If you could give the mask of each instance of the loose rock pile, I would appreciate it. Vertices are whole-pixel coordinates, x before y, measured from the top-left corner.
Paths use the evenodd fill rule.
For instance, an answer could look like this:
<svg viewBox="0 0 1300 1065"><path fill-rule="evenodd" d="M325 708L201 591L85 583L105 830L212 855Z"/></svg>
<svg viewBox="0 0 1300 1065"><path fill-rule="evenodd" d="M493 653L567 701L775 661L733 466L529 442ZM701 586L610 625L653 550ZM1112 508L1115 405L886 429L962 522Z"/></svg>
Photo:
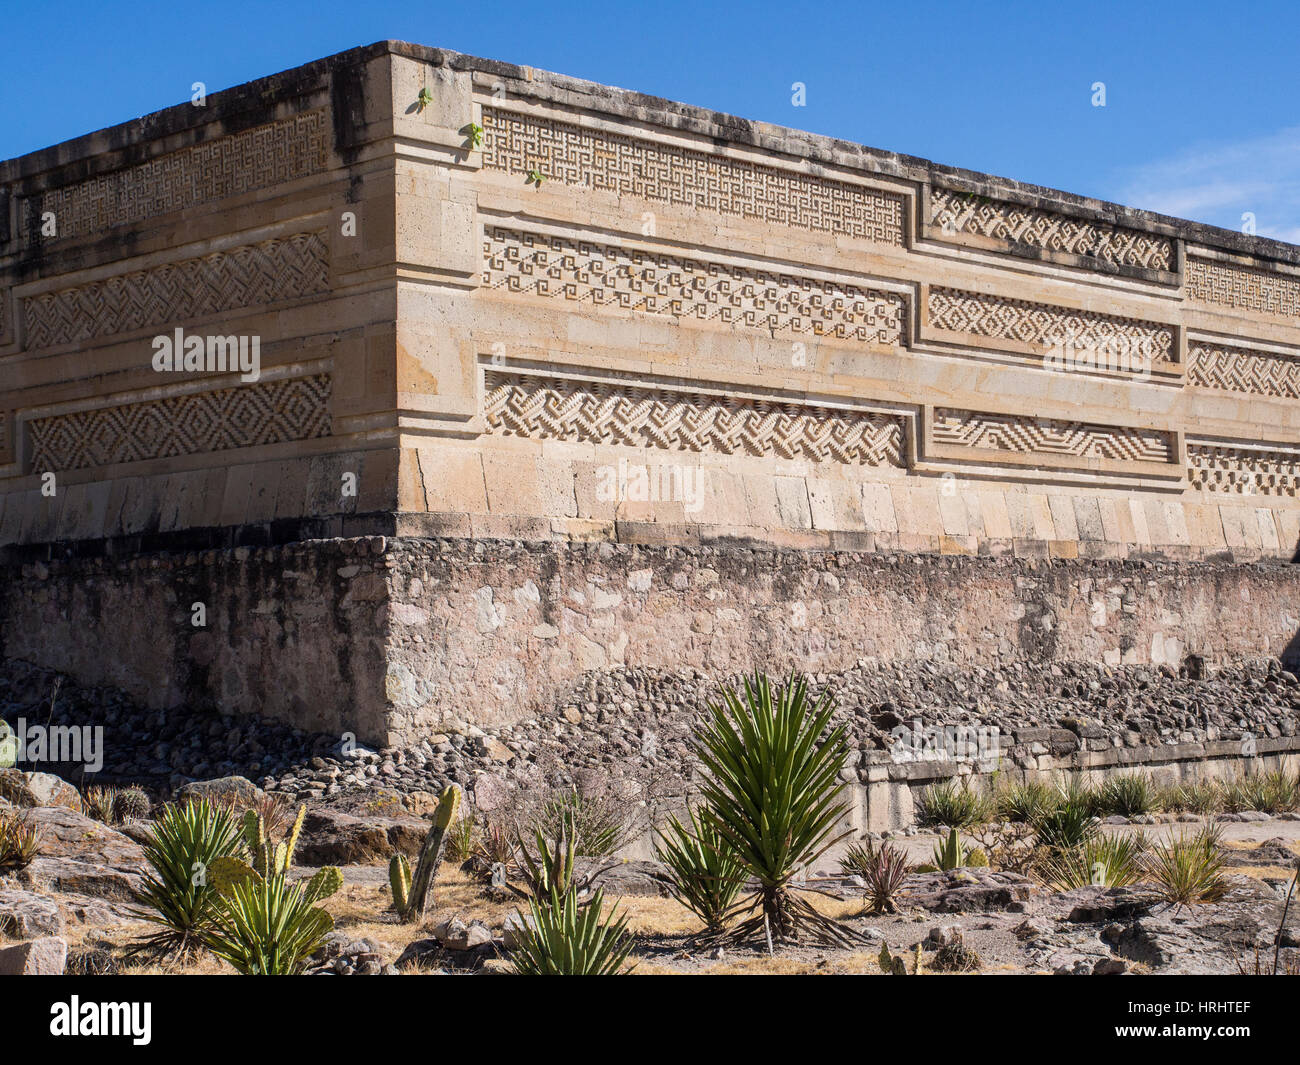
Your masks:
<svg viewBox="0 0 1300 1065"><path fill-rule="evenodd" d="M693 772L688 742L700 711L717 694L717 681L695 671L672 673L635 668L583 675L550 712L489 733L465 721L403 749L344 749L337 737L310 734L275 722L194 711L151 711L135 705L118 691L61 686L51 723L105 726L105 779L130 779L169 793L189 781L238 774L303 801L318 801L379 788L401 794L436 793L452 781L473 791L512 782L525 786L569 783L584 776L634 780L643 792L681 793ZM935 663L885 664L866 661L843 673L810 676L814 692L829 688L837 699L837 718L848 730L851 764L864 765L891 746L890 732L919 720L927 727L961 725L996 729L1021 743L1038 734L1062 736L1091 748L1192 743L1222 738L1295 736L1300 720L1300 681L1272 658L1225 668L1199 680L1165 667L1130 666L1113 669L1087 664L956 666ZM0 718L46 722L55 678L46 671L9 660L0 666Z"/></svg>

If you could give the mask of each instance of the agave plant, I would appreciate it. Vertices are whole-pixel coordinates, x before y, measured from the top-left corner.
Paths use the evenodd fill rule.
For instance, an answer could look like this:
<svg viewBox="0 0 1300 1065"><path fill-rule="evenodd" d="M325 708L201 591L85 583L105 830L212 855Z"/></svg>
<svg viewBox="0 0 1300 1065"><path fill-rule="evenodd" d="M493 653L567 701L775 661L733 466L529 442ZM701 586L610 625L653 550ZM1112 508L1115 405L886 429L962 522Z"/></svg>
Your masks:
<svg viewBox="0 0 1300 1065"><path fill-rule="evenodd" d="M841 869L846 873L860 877L865 883L865 893L872 913L897 913L895 898L910 869L904 852L887 843L876 849L869 840L864 844L853 844L846 851L841 861Z"/></svg>
<svg viewBox="0 0 1300 1065"><path fill-rule="evenodd" d="M524 975L620 975L628 971L624 967L632 945L631 937L627 933L627 914L604 914L603 891L596 890L586 904L580 903L575 890L559 891L553 884L544 897L530 899L531 920L511 958L515 972Z"/></svg>
<svg viewBox="0 0 1300 1065"><path fill-rule="evenodd" d="M655 844L655 855L669 870L672 895L704 922L706 933L717 933L722 930L743 883L744 871L729 842L708 819L688 809L689 829L675 817L670 817Z"/></svg>
<svg viewBox="0 0 1300 1065"><path fill-rule="evenodd" d="M1097 824L1089 804L1085 801L1075 801L1068 798L1056 808L1040 818L1034 825L1039 844L1058 852L1068 851L1082 846L1097 834Z"/></svg>
<svg viewBox="0 0 1300 1065"><path fill-rule="evenodd" d="M1111 778L1102 785L1097 800L1100 809L1110 814L1132 817L1148 813L1156 805L1156 793L1149 777L1141 773L1128 773Z"/></svg>
<svg viewBox="0 0 1300 1065"><path fill-rule="evenodd" d="M724 689L722 702L709 706L707 719L696 735L692 748L706 772L701 788L706 804L701 814L732 848L744 872L758 882L758 891L738 902L736 910L753 914L732 932L738 938L764 931L776 940L792 940L804 929L829 942L847 943L852 941L841 925L823 916L790 888L794 875L849 833L834 834L834 827L846 810L838 777L846 758L843 727L829 730L833 709L829 693L810 707L805 681L792 675L784 686L774 689L766 676L759 674L744 681L743 699L730 689Z"/></svg>
<svg viewBox="0 0 1300 1065"><path fill-rule="evenodd" d="M1090 885L1121 887L1137 883L1143 876L1143 859L1149 844L1142 832L1133 835L1097 834L1078 847L1051 853L1043 863L1041 871L1043 879L1056 890L1062 891Z"/></svg>
<svg viewBox="0 0 1300 1065"><path fill-rule="evenodd" d="M204 945L244 975L296 975L302 973L334 925L331 916L314 904L342 884L338 869L321 869L311 881L291 883L282 871L263 877L245 865L242 874L226 879L216 876L217 900L211 925L199 933Z"/></svg>
<svg viewBox="0 0 1300 1065"><path fill-rule="evenodd" d="M1004 820L1015 823L1034 823L1053 811L1061 801L1058 791L1048 784L1041 781L1029 781L1009 784L997 793L995 800L998 816Z"/></svg>
<svg viewBox="0 0 1300 1065"><path fill-rule="evenodd" d="M0 812L0 873L24 868L35 858L39 847L40 831L38 826L29 822L25 815Z"/></svg>
<svg viewBox="0 0 1300 1065"><path fill-rule="evenodd" d="M198 934L211 923L216 896L207 875L215 862L244 853L239 826L230 809L212 804L204 798L183 804L165 806L153 826L152 837L142 848L152 871L146 873L134 899L146 909L145 920L161 926L162 930L137 941L131 952L146 950L164 953L190 950L199 945Z"/></svg>
<svg viewBox="0 0 1300 1065"><path fill-rule="evenodd" d="M1181 833L1177 838L1155 844L1146 863L1146 874L1157 886L1166 901L1175 905L1188 905L1194 902L1213 901L1222 897L1229 889L1224 871L1226 863L1219 846L1223 830L1211 822L1192 835Z"/></svg>
<svg viewBox="0 0 1300 1065"><path fill-rule="evenodd" d="M991 810L989 801L970 787L968 780L949 779L924 789L919 799L918 823L924 826L941 825L952 828L964 828L978 825L988 820Z"/></svg>
<svg viewBox="0 0 1300 1065"><path fill-rule="evenodd" d="M92 786L87 788L82 795L82 808L85 815L104 824L112 824L116 822L115 807L119 793L119 789L109 786Z"/></svg>
<svg viewBox="0 0 1300 1065"><path fill-rule="evenodd" d="M988 858L980 848L964 846L961 842L958 831L954 828L934 846L932 853L932 865L935 870L948 871L959 868L988 865Z"/></svg>

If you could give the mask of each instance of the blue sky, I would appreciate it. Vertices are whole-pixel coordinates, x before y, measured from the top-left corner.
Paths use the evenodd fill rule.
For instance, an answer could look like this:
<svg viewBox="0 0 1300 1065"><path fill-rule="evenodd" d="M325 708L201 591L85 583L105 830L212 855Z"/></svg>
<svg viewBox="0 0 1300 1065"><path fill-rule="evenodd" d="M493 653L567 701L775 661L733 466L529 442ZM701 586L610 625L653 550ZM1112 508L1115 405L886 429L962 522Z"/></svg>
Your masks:
<svg viewBox="0 0 1300 1065"><path fill-rule="evenodd" d="M1239 229L1245 212L1254 213L1259 233L1300 242L1300 3L1290 2L1074 3L749 3L495 3L365 0L84 3L0 2L6 57L0 72L0 159L18 155L188 99L194 80L214 91L377 39L403 39L530 65L936 160ZM806 107L791 105L794 82L806 84ZM1106 107L1092 106L1094 82L1106 85Z"/></svg>

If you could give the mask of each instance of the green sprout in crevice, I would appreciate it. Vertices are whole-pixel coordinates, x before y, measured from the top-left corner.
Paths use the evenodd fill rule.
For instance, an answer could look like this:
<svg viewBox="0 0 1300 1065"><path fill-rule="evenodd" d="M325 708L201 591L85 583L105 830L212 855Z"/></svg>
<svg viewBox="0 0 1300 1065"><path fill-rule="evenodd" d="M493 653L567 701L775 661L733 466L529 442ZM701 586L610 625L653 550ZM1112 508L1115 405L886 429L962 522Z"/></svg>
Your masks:
<svg viewBox="0 0 1300 1065"><path fill-rule="evenodd" d="M427 87L423 87L420 91L416 103L417 113L422 113L425 107L433 102L433 97Z"/></svg>
<svg viewBox="0 0 1300 1065"><path fill-rule="evenodd" d="M526 176L526 183L534 185L539 188L544 180L544 176L538 168L534 166L527 171Z"/></svg>
<svg viewBox="0 0 1300 1065"><path fill-rule="evenodd" d="M458 131L466 137L467 147L473 150L481 147L483 138L483 127L473 122L472 121Z"/></svg>

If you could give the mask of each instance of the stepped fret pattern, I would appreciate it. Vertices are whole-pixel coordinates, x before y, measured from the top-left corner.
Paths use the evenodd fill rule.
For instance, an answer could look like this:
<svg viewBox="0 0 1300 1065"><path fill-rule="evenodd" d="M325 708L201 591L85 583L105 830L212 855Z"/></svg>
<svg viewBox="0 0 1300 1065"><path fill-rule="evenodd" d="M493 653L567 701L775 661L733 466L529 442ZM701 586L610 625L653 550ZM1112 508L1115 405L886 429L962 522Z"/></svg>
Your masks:
<svg viewBox="0 0 1300 1065"><path fill-rule="evenodd" d="M1300 488L1300 451L1281 449L1255 448L1189 442L1187 446L1188 462L1188 477L1192 487L1203 491L1244 495L1283 496L1296 497Z"/></svg>
<svg viewBox="0 0 1300 1065"><path fill-rule="evenodd" d="M1104 223L1086 221L1053 212L994 200L975 194L932 186L930 196L930 223L947 235L970 234L1045 250L1091 257L1108 263L1169 271L1174 257L1172 241L1165 237Z"/></svg>
<svg viewBox="0 0 1300 1065"><path fill-rule="evenodd" d="M58 238L79 237L188 208L214 200L287 182L325 170L327 157L328 127L324 110L314 110L170 153L147 162L26 198L28 232L39 232L42 213L54 213Z"/></svg>
<svg viewBox="0 0 1300 1065"><path fill-rule="evenodd" d="M1300 398L1300 359L1266 352L1195 342L1189 349L1188 383L1196 386L1283 398Z"/></svg>
<svg viewBox="0 0 1300 1065"><path fill-rule="evenodd" d="M1300 317L1300 277L1286 275L1203 260L1189 259L1187 264L1186 291L1189 299L1244 310L1292 318Z"/></svg>
<svg viewBox="0 0 1300 1065"><path fill-rule="evenodd" d="M860 465L901 467L904 462L903 424L900 416L833 409L791 402L770 402L604 383L543 378L532 375L488 373L486 386L485 413L489 432L505 435L623 445L641 448L802 459Z"/></svg>
<svg viewBox="0 0 1300 1065"><path fill-rule="evenodd" d="M1163 431L1087 424L1078 422L948 409L937 409L932 435L937 443L1016 453L1068 456L1076 458L1124 461L1168 462L1172 453L1171 435Z"/></svg>
<svg viewBox="0 0 1300 1065"><path fill-rule="evenodd" d="M892 346L905 343L906 299L900 294L779 273L756 270L573 239L491 228L484 238L484 286L511 292L761 331L806 334Z"/></svg>
<svg viewBox="0 0 1300 1065"><path fill-rule="evenodd" d="M535 169L548 181L612 192L654 202L823 233L840 233L893 247L903 245L904 198L900 195L703 152L674 147L558 121L484 107L483 167L523 176Z"/></svg>
<svg viewBox="0 0 1300 1065"><path fill-rule="evenodd" d="M1130 365L1169 363L1174 358L1174 332L1171 326L938 287L929 290L929 315L932 328L1069 350L1094 349L1128 357Z"/></svg>
<svg viewBox="0 0 1300 1065"><path fill-rule="evenodd" d="M139 271L25 300L26 347L36 349L164 324L175 324L225 311L268 304L323 292L328 289L327 249L321 234L312 233L277 239Z"/></svg>
<svg viewBox="0 0 1300 1065"><path fill-rule="evenodd" d="M331 384L328 374L253 384L95 410L38 418L31 421L32 469L37 471L78 469L322 437L331 434L329 403Z"/></svg>

